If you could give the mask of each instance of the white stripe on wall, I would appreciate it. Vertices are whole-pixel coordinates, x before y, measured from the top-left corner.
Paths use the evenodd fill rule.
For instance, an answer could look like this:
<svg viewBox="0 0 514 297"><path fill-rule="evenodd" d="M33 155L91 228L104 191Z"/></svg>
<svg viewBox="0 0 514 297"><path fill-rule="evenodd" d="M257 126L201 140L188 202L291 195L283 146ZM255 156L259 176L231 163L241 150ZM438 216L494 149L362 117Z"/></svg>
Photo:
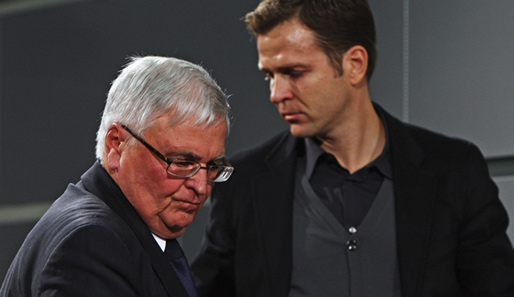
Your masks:
<svg viewBox="0 0 514 297"><path fill-rule="evenodd" d="M0 207L0 225L8 224L27 223L33 223L37 222L40 218L47 210L50 206L52 202L47 202L43 203L36 203L17 205L5 205Z"/></svg>

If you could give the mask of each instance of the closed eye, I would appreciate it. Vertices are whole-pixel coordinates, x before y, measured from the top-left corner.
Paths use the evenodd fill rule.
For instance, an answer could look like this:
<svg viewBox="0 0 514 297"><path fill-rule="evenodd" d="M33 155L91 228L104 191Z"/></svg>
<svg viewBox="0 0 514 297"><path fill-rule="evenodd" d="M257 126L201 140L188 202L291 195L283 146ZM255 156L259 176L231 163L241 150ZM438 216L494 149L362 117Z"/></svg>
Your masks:
<svg viewBox="0 0 514 297"><path fill-rule="evenodd" d="M286 74L293 78L301 77L300 76L304 73L301 71L292 71Z"/></svg>
<svg viewBox="0 0 514 297"><path fill-rule="evenodd" d="M174 158L173 160L172 158L172 162L176 167L185 168L195 167L197 164L197 163L192 161L181 159Z"/></svg>

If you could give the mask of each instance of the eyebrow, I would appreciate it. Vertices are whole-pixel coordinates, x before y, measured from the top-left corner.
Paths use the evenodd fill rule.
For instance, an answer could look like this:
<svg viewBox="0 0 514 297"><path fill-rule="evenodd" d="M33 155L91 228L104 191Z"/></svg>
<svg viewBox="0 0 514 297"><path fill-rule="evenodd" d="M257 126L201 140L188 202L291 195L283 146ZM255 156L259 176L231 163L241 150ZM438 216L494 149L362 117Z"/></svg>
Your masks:
<svg viewBox="0 0 514 297"><path fill-rule="evenodd" d="M304 64L292 64L290 65L286 65L278 67L277 68L275 72L284 73L291 71L295 68L310 69L310 67ZM266 67L261 68L259 67L260 70L264 72L273 72L270 68L266 68Z"/></svg>
<svg viewBox="0 0 514 297"><path fill-rule="evenodd" d="M183 152L177 151L179 152L175 151L166 154L166 157L171 158L182 158L188 160L193 160L197 161L201 159L201 157L200 156L190 152L186 151L181 151ZM221 154L223 155L218 156L213 159L205 163L212 163L221 160L226 159L226 154Z"/></svg>

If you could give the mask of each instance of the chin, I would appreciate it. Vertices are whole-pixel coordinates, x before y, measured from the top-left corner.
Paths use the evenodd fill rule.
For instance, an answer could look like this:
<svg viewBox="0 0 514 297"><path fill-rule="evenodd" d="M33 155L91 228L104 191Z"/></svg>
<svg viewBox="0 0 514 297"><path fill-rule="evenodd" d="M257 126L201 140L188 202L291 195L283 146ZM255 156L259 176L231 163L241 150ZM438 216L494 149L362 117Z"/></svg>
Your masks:
<svg viewBox="0 0 514 297"><path fill-rule="evenodd" d="M186 228L185 227L177 231L173 232L174 238L177 238L181 236L185 233Z"/></svg>
<svg viewBox="0 0 514 297"><path fill-rule="evenodd" d="M167 232L171 233L176 237L178 237L182 235L185 231L188 226L193 222L194 218L194 217L190 218L181 218L179 219L175 218L171 220L165 221L167 220L163 220L165 227L167 230Z"/></svg>
<svg viewBox="0 0 514 297"><path fill-rule="evenodd" d="M291 125L290 132L294 137L298 138L302 138L313 137L312 133L310 133L304 129L305 128L292 126Z"/></svg>
<svg viewBox="0 0 514 297"><path fill-rule="evenodd" d="M184 233L186 229L189 224L185 225L186 224L178 224L174 223L176 224L170 224L166 226L168 232L173 234L175 237L179 237L180 236Z"/></svg>

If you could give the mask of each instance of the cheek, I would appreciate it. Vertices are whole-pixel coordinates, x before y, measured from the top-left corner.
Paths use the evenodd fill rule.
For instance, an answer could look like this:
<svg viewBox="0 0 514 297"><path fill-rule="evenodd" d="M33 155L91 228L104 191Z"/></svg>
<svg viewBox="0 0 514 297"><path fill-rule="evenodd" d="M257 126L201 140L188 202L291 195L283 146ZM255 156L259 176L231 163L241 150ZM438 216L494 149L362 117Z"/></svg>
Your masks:
<svg viewBox="0 0 514 297"><path fill-rule="evenodd" d="M176 213L178 209L171 197L174 196L181 192L183 182L178 181L158 182L149 180L146 184L141 184L138 191L136 200L137 202L136 208L142 217L144 217L145 221L150 222L161 217L161 219L170 220L175 212Z"/></svg>
<svg viewBox="0 0 514 297"><path fill-rule="evenodd" d="M157 190L162 190L170 186L170 181L167 174L165 166L156 162L152 162L153 160L139 164L139 169L137 168L134 169L135 176L135 181L142 186Z"/></svg>
<svg viewBox="0 0 514 297"><path fill-rule="evenodd" d="M174 179L169 177L164 168L160 167L152 167L147 170L134 172L134 178L131 183L138 188L138 196L158 211L159 211L166 207L171 202L171 196L180 191L185 180L179 179Z"/></svg>
<svg viewBox="0 0 514 297"><path fill-rule="evenodd" d="M303 81L302 83L298 83L295 87L293 91L299 101L301 101L304 105L312 107L313 103L320 103L315 101L321 101L319 97L323 95L324 89L318 86L323 85L323 82L317 81Z"/></svg>
<svg viewBox="0 0 514 297"><path fill-rule="evenodd" d="M147 184L149 193L157 199L159 200L163 200L163 203L168 203L172 196L183 191L184 189L184 180L178 179L174 179L165 177L161 179L148 179Z"/></svg>

